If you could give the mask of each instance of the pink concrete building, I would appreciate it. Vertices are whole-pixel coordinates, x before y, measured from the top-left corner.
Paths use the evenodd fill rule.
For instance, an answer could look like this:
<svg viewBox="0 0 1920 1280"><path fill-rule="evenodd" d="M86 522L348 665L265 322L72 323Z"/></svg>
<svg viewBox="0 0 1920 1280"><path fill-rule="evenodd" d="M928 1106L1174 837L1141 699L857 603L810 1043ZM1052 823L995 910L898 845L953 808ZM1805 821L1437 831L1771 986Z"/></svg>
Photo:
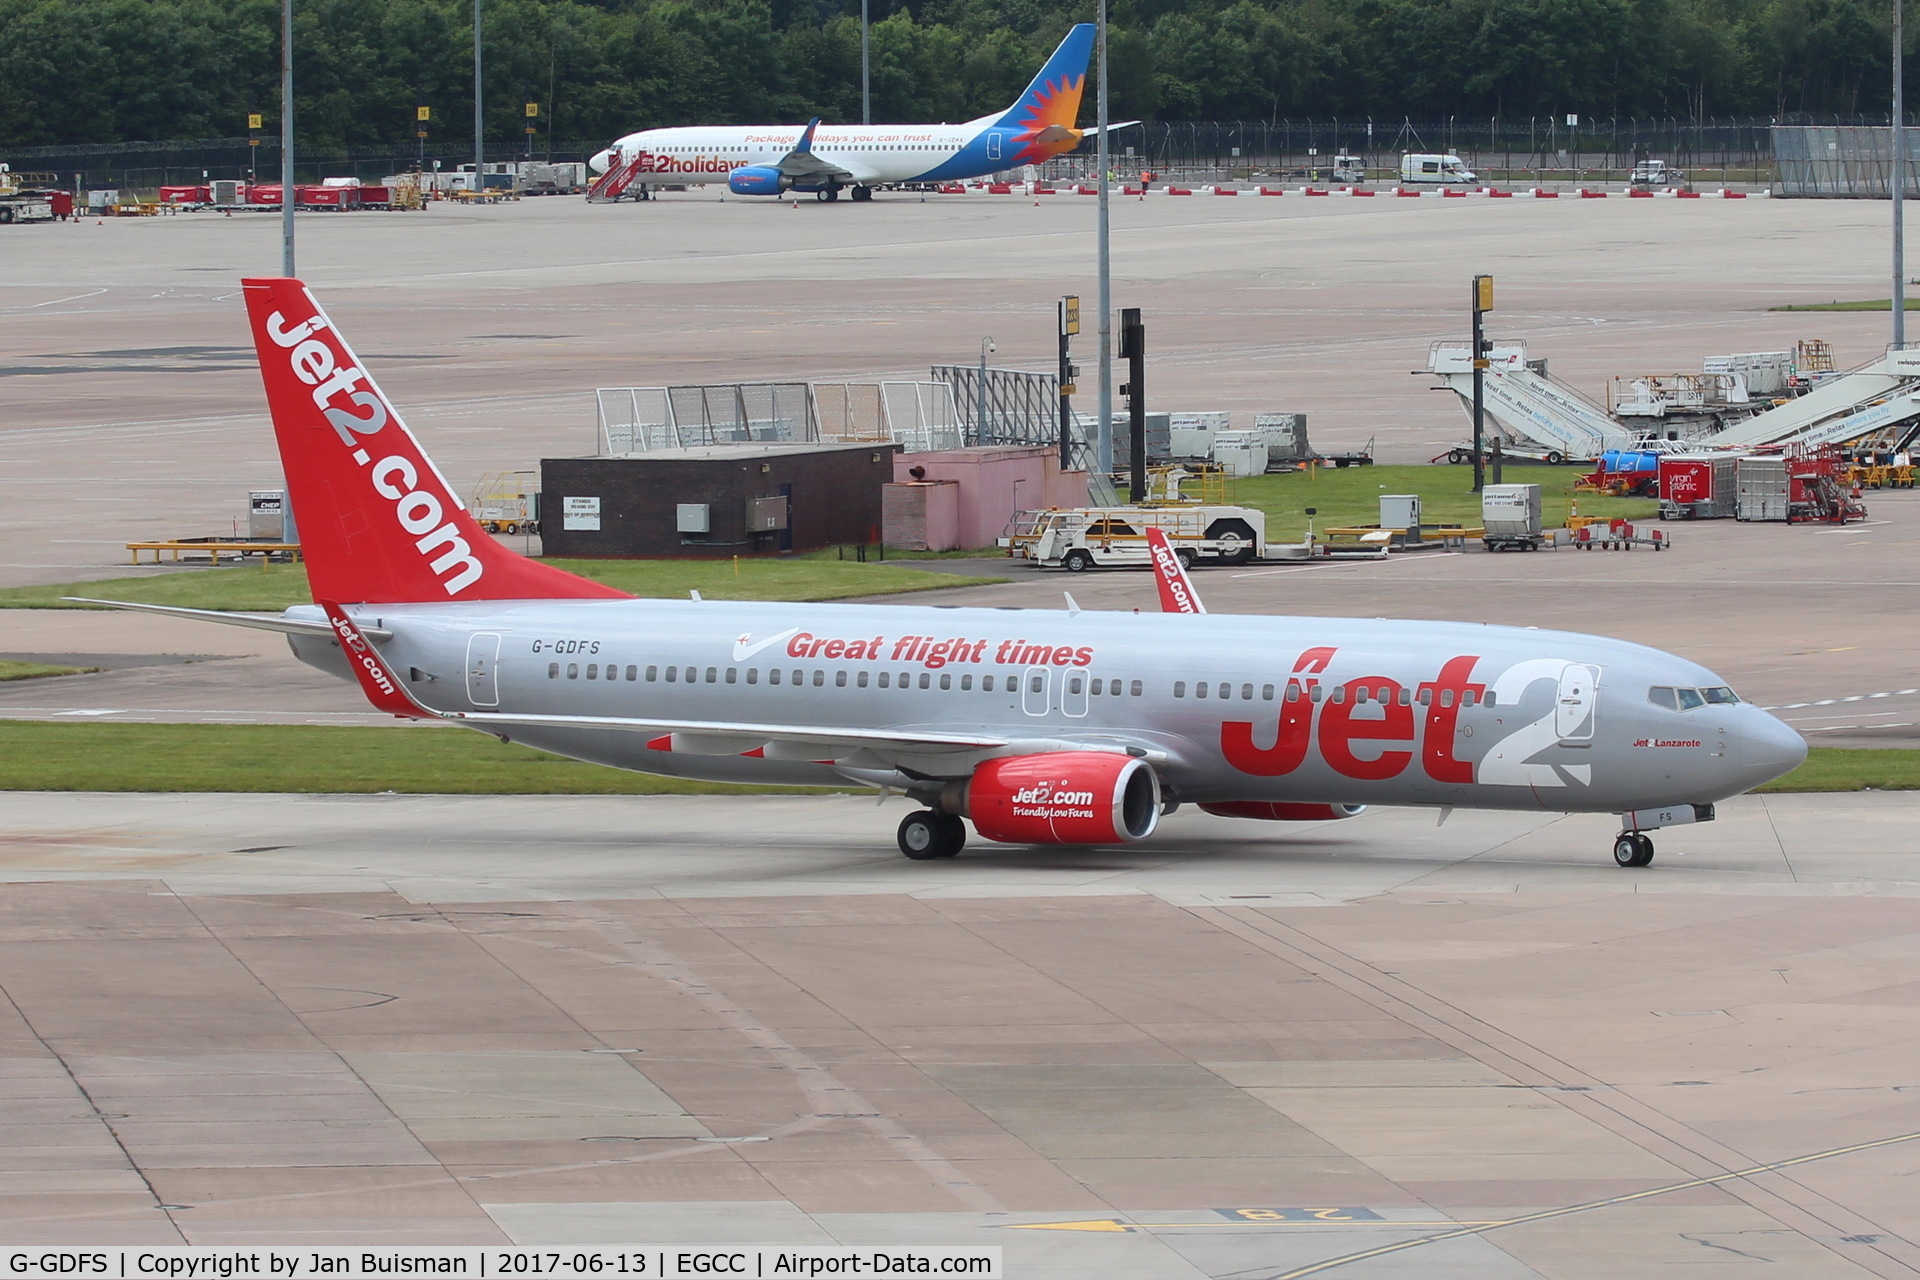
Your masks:
<svg viewBox="0 0 1920 1280"><path fill-rule="evenodd" d="M885 486L883 540L901 548L938 550L993 547L1015 512L1030 509L1085 506L1088 501L1088 473L1060 470L1057 448L1021 445L989 446L895 455L893 485Z"/></svg>

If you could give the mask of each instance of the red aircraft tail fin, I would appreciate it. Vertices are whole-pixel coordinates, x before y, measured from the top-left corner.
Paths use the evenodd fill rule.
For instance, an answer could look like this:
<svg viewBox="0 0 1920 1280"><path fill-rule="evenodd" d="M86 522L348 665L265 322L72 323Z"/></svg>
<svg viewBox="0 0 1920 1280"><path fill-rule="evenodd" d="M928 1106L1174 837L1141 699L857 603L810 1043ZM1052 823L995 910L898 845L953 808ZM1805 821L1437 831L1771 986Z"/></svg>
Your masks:
<svg viewBox="0 0 1920 1280"><path fill-rule="evenodd" d="M1200 599L1182 562L1160 528L1148 526L1146 533L1162 610L1166 613L1204 614L1206 610Z"/></svg>
<svg viewBox="0 0 1920 1280"><path fill-rule="evenodd" d="M289 277L242 280L286 481L314 598L370 603L553 598L626 598L624 593L520 556L494 541L474 520L301 281Z"/></svg>

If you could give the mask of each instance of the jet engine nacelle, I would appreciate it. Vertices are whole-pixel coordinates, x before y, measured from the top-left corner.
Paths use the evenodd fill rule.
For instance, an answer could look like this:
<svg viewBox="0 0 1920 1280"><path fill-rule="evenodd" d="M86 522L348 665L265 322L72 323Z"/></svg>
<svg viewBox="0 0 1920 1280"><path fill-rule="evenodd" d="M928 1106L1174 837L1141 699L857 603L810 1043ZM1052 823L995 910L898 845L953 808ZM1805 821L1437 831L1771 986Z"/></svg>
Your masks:
<svg viewBox="0 0 1920 1280"><path fill-rule="evenodd" d="M999 842L1081 844L1125 843L1143 840L1155 830L1162 805L1157 776L1145 762L1129 756L1100 752L1062 752L986 760L955 795L943 796L943 807L955 808L971 819L980 836Z"/></svg>
<svg viewBox="0 0 1920 1280"><path fill-rule="evenodd" d="M1264 802L1243 802L1203 803L1199 807L1205 812L1218 816L1272 821L1314 821L1337 820L1355 817L1365 810L1365 805Z"/></svg>
<svg viewBox="0 0 1920 1280"><path fill-rule="evenodd" d="M789 184L779 169L771 166L748 165L735 168L730 172L728 182L729 189L733 194L776 196Z"/></svg>

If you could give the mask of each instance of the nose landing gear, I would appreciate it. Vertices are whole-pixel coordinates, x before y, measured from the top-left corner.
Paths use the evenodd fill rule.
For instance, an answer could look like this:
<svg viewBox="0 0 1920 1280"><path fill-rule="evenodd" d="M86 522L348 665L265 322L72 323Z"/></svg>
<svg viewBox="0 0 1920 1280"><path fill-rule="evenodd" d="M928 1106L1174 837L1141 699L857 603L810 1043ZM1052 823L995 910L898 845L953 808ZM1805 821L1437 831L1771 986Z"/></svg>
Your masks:
<svg viewBox="0 0 1920 1280"><path fill-rule="evenodd" d="M923 810L908 814L898 826L897 843L902 853L909 859L924 860L955 857L961 852L966 840L965 823L957 816L930 810Z"/></svg>
<svg viewBox="0 0 1920 1280"><path fill-rule="evenodd" d="M1617 865L1626 868L1644 867L1652 862L1655 852L1653 841L1645 832L1621 832L1614 843L1613 852Z"/></svg>

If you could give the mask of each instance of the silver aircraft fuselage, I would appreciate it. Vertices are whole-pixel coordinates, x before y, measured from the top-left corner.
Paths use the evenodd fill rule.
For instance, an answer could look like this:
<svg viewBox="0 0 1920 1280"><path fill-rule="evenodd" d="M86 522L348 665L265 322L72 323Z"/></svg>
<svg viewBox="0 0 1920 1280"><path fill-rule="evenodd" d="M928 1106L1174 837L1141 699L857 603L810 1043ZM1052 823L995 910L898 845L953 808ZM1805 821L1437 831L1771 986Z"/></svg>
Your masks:
<svg viewBox="0 0 1920 1280"><path fill-rule="evenodd" d="M1149 757L1170 800L1419 805L1614 813L1722 800L1795 768L1807 752L1801 737L1761 708L1738 701L1707 668L1638 644L1574 633L1447 622L905 606L645 600L356 605L353 620L392 633L379 649L414 698L433 711L711 723L715 730L650 735L587 725L521 723L505 736L538 748L626 769L713 781L880 786L961 774L983 757L1095 743ZM1007 744L991 750L826 746L729 734L730 723L991 734ZM319 635L289 637L300 660L350 680L340 647ZM323 621L317 608L301 607L286 616Z"/></svg>

